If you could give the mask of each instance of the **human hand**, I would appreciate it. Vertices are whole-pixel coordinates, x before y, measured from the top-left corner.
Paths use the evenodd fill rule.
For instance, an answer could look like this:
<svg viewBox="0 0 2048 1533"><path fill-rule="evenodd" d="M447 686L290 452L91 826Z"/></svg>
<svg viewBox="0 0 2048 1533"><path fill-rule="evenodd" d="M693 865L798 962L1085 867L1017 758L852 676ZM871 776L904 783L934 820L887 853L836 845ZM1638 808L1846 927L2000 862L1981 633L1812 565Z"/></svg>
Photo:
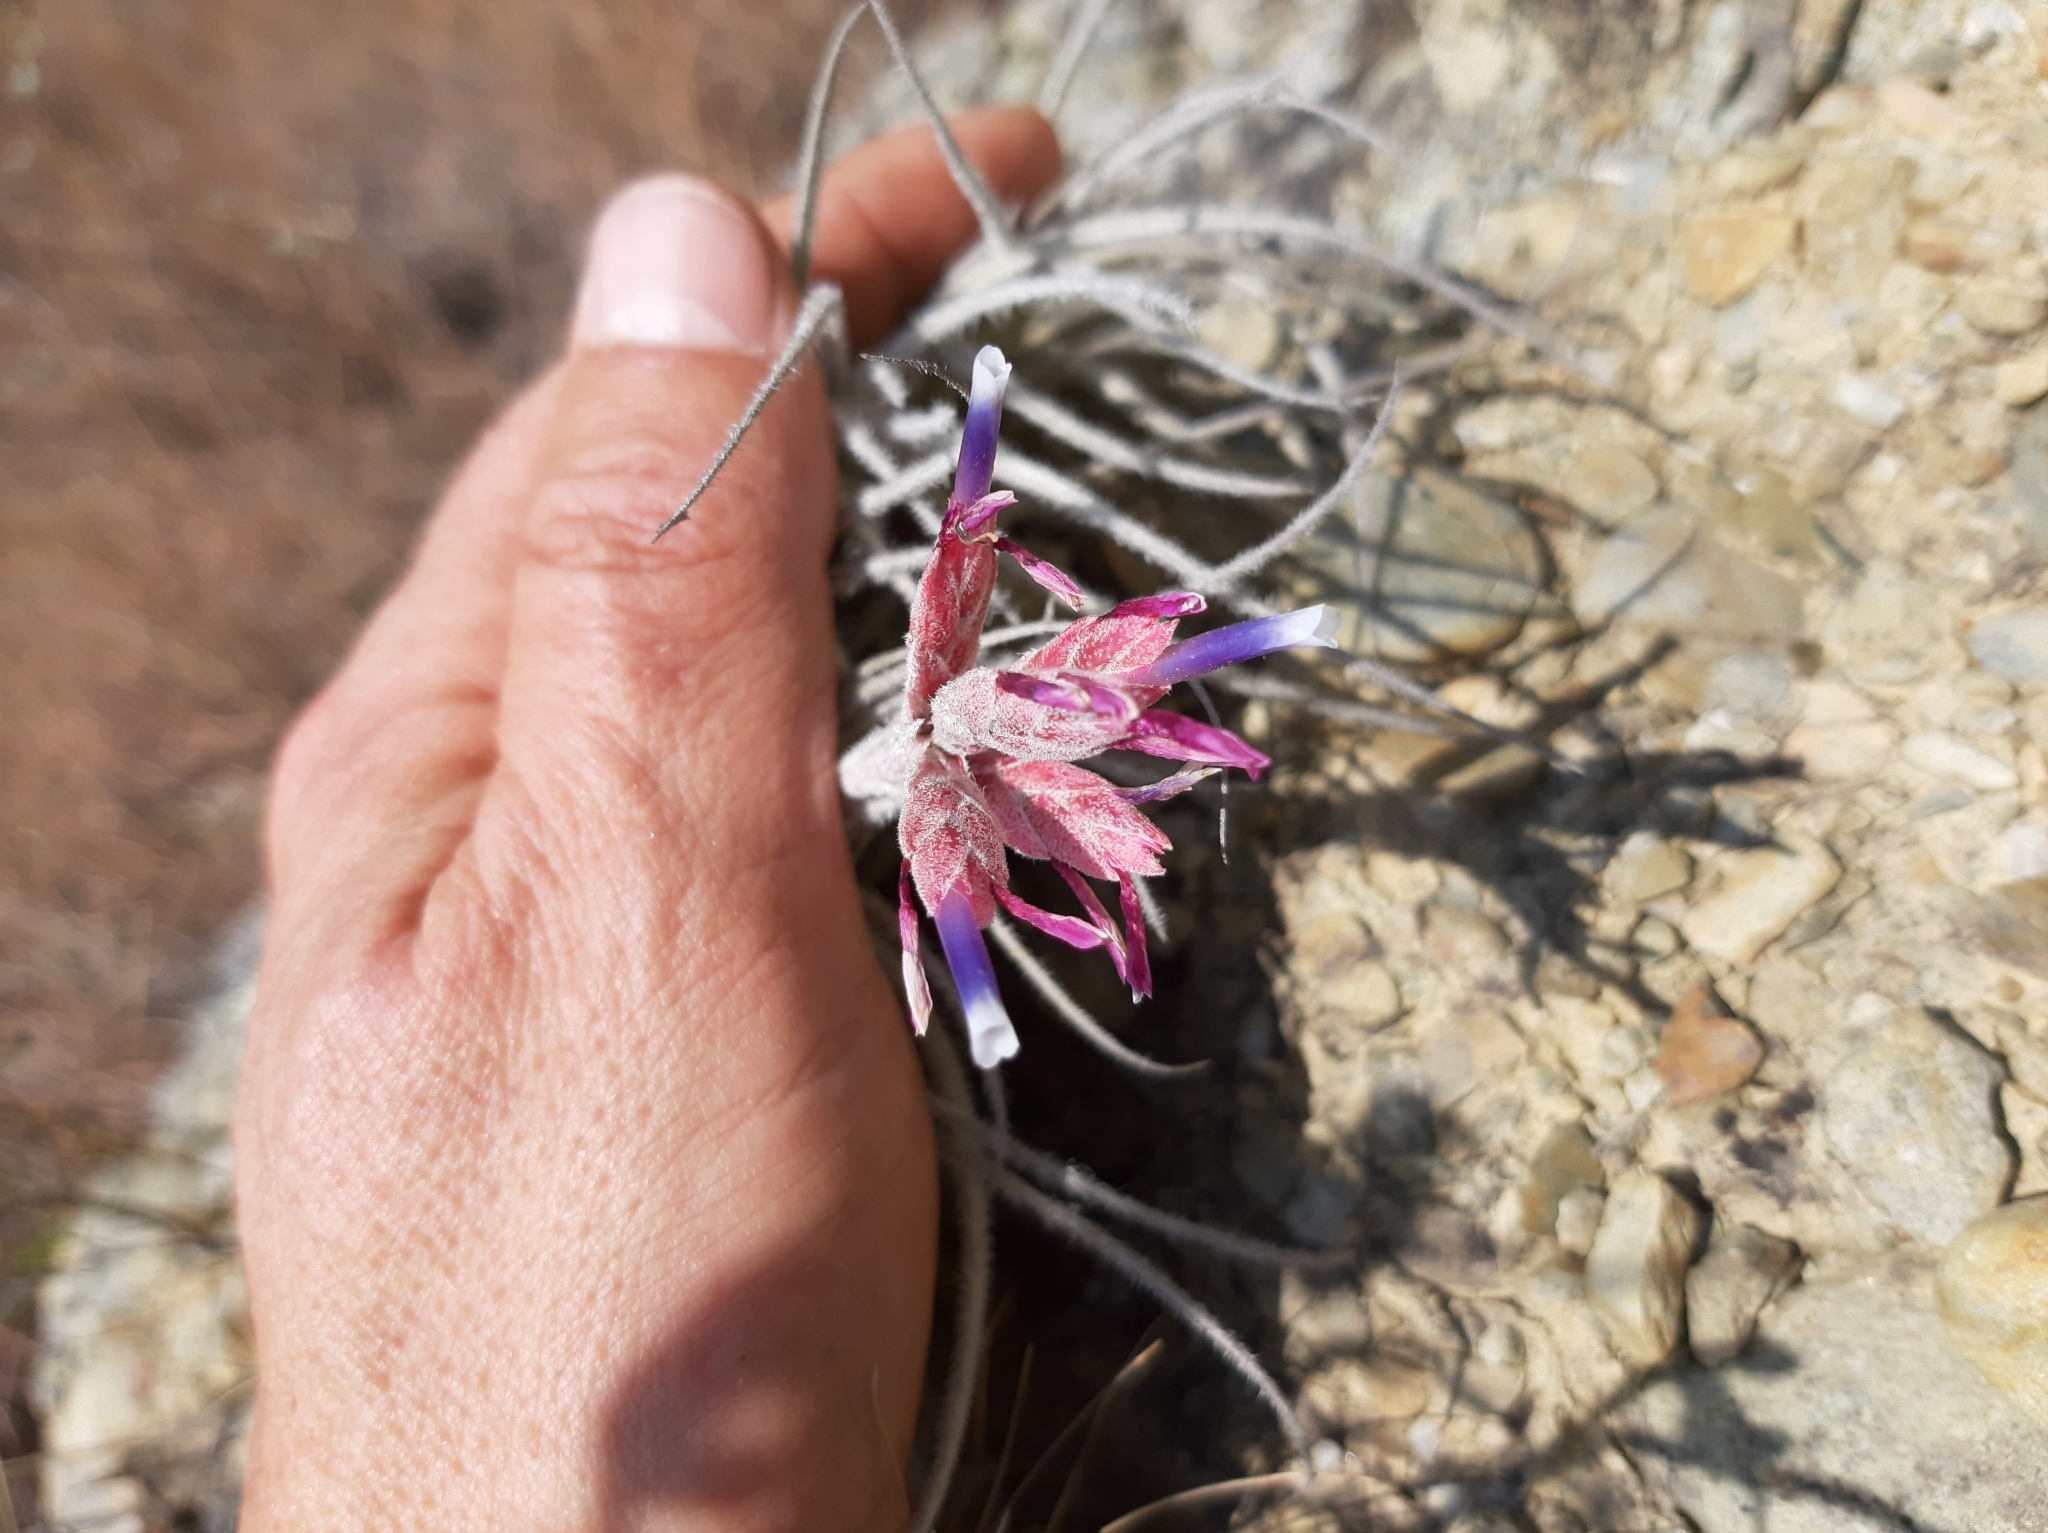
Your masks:
<svg viewBox="0 0 2048 1533"><path fill-rule="evenodd" d="M871 951L839 819L828 553L833 533L833 448L815 367L786 387L687 522L652 547L647 538L693 483L761 377L796 309L784 259L788 206L755 215L704 183L672 176L629 188L600 219L566 357L495 425L442 500L407 575L340 672L293 729L276 766L268 835L273 901L237 1116L239 1216L256 1332L258 1392L243 1528L878 1529L898 1526L930 1313L936 1225L934 1156L922 1081L905 1024ZM826 176L815 269L844 286L857 346L890 330L974 227L922 128L867 147ZM1035 113L1002 110L963 118L957 133L1002 196L1028 197L1055 173L1057 147Z"/></svg>

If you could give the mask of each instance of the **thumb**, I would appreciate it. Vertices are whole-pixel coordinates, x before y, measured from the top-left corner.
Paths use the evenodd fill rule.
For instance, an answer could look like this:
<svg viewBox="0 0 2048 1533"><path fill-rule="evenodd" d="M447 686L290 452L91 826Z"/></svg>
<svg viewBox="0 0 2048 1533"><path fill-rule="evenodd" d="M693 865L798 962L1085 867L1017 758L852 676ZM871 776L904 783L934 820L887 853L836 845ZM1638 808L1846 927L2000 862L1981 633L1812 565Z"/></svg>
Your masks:
<svg viewBox="0 0 2048 1533"><path fill-rule="evenodd" d="M770 736L757 745L791 783L754 782L754 793L800 787L820 770L829 784L832 723L830 600L825 568L833 531L833 456L817 369L807 367L782 390L689 518L656 544L649 539L700 477L785 339L796 305L785 263L753 211L717 187L690 176L662 176L626 188L599 217L575 313L551 445L527 519L525 548L515 584L498 743L508 767L540 765L545 780L588 781L596 745L688 815L696 798L725 789L705 744L740 714Z"/></svg>

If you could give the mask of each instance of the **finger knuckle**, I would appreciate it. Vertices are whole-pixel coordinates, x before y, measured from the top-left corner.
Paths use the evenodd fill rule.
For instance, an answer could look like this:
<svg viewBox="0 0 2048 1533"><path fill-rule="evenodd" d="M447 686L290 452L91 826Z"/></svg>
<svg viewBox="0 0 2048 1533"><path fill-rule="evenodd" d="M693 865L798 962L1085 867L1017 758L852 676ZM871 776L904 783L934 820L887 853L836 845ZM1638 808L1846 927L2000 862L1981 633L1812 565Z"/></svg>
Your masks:
<svg viewBox="0 0 2048 1533"><path fill-rule="evenodd" d="M682 503L693 486L672 473L660 470L607 467L559 475L545 483L537 495L528 526L528 553L534 561L565 570L619 575L656 574L696 567L723 556L718 540L687 524L658 539L655 534Z"/></svg>

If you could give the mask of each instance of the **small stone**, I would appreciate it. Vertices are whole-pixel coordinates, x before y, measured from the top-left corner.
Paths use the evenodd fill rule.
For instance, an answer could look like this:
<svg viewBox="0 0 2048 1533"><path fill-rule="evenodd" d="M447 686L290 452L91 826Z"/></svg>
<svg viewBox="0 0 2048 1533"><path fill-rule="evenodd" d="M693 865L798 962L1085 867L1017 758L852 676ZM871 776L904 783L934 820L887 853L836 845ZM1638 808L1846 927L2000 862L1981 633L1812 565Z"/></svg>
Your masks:
<svg viewBox="0 0 2048 1533"><path fill-rule="evenodd" d="M2038 556L2048 550L2048 401L2021 408L2012 419L2008 440L2011 487L2029 549Z"/></svg>
<svg viewBox="0 0 2048 1533"><path fill-rule="evenodd" d="M1966 280L1955 293L1955 307L1975 330L1990 337L2008 338L2028 335L2048 320L2048 286L2038 269L2011 267L2002 271L1982 273Z"/></svg>
<svg viewBox="0 0 2048 1533"><path fill-rule="evenodd" d="M2048 1195L2012 1202L1976 1220L1957 1236L1942 1259L1936 1278L1937 1301L1950 1338L1994 1386L2020 1402L2048 1427Z"/></svg>
<svg viewBox="0 0 2048 1533"><path fill-rule="evenodd" d="M1680 240L1683 279L1690 290L1703 301L1716 305L1730 303L1752 289L1772 263L1791 250L1799 231L1799 221L1789 214L1759 209L1699 213L1685 223Z"/></svg>
<svg viewBox="0 0 2048 1533"><path fill-rule="evenodd" d="M1668 958L1678 951L1679 934L1668 922L1656 917L1646 917L1635 928L1631 936L1631 947L1638 953L1652 959Z"/></svg>
<svg viewBox="0 0 2048 1533"><path fill-rule="evenodd" d="M1425 944L1431 956L1453 965L1473 965L1489 963L1507 953L1510 945L1498 925L1479 912L1446 905L1433 905L1426 911Z"/></svg>
<svg viewBox="0 0 2048 1533"><path fill-rule="evenodd" d="M1330 974L1303 995L1304 1009L1319 1014L1336 1012L1355 1025L1370 1028L1381 1026L1397 1017L1402 1012L1402 999L1397 982L1382 963L1360 961Z"/></svg>
<svg viewBox="0 0 2048 1533"><path fill-rule="evenodd" d="M1736 964L1748 964L1791 925L1798 915L1829 893L1841 877L1840 866L1825 845L1810 837L1787 833L1774 845L1732 853L1719 860L1722 876L1718 889L1686 911L1678 926L1695 951Z"/></svg>
<svg viewBox="0 0 2048 1533"><path fill-rule="evenodd" d="M1703 708L1726 710L1735 717L1766 725L1774 724L1788 713L1795 679L1792 664L1784 655L1772 652L1751 650L1727 655L1716 661L1710 670L1703 696Z"/></svg>
<svg viewBox="0 0 2048 1533"><path fill-rule="evenodd" d="M1917 212L1933 212L1954 205L1984 182L1984 166L1971 158L1927 156L1917 165L1908 194L1909 205Z"/></svg>
<svg viewBox="0 0 2048 1533"><path fill-rule="evenodd" d="M1702 1099L1739 1087L1753 1076L1764 1058L1763 1043L1748 1025L1730 1014L1709 985L1701 984L1688 991L1678 1002L1660 1037L1653 1067L1664 1086L1666 1099L1675 1105Z"/></svg>
<svg viewBox="0 0 2048 1533"><path fill-rule="evenodd" d="M1692 879L1692 860L1683 849L1650 831L1637 831L1624 840L1602 876L1607 889L1616 900L1635 906L1684 888Z"/></svg>
<svg viewBox="0 0 2048 1533"><path fill-rule="evenodd" d="M1342 518L1303 545L1303 563L1312 571L1313 598L1332 602L1344 617L1336 640L1347 649L1406 664L1488 653L1514 637L1541 595L1546 566L1542 547L1520 510L1457 477L1428 469L1405 477L1370 475L1359 490L1355 518Z"/></svg>
<svg viewBox="0 0 2048 1533"><path fill-rule="evenodd" d="M1688 1337L1693 1354L1703 1363L1715 1367L1733 1360L1749 1342L1762 1310L1796 1278L1801 1262L1798 1246L1747 1225L1716 1218L1705 1255L1692 1269L1686 1279Z"/></svg>
<svg viewBox="0 0 2048 1533"><path fill-rule="evenodd" d="M2042 346L2021 356L2001 362L1994 371L1994 393L1999 402L2014 408L2026 406L2048 395L2048 346Z"/></svg>
<svg viewBox="0 0 2048 1533"><path fill-rule="evenodd" d="M1460 1395L1487 1410L1503 1414L1512 1411L1526 1395L1528 1366L1526 1341L1520 1329L1510 1321L1496 1320L1478 1334L1460 1382Z"/></svg>
<svg viewBox="0 0 2048 1533"><path fill-rule="evenodd" d="M1666 1097L1663 1083L1654 1070L1647 1065L1638 1069L1622 1081L1623 1096L1631 1112L1642 1114L1663 1103Z"/></svg>
<svg viewBox="0 0 2048 1533"><path fill-rule="evenodd" d="M1909 575L1888 561L1874 561L1866 568L1849 597L1832 615L1825 635L1828 653L1837 657L1855 681L1894 687L1919 678L1939 663L1951 629L1944 602L1930 584Z"/></svg>
<svg viewBox="0 0 2048 1533"><path fill-rule="evenodd" d="M1896 77L1877 87L1877 102L1899 127L1909 134L1938 143L1952 140L1966 128L1967 120L1960 111L1941 95L1914 80Z"/></svg>
<svg viewBox="0 0 2048 1533"><path fill-rule="evenodd" d="M1683 632L1711 633L1718 637L1778 640L1796 637L1804 621L1805 586L1741 554L1699 526L1698 518L1672 503L1661 502L1630 518L1600 545L1570 593L1575 612L1590 626L1621 616Z"/></svg>
<svg viewBox="0 0 2048 1533"><path fill-rule="evenodd" d="M1571 1255L1583 1258L1591 1251L1601 1223L1606 1203L1606 1194L1592 1187L1580 1186L1572 1189L1560 1199L1556 1219L1556 1237L1560 1248Z"/></svg>
<svg viewBox="0 0 2048 1533"><path fill-rule="evenodd" d="M1685 1279L1698 1229L1699 1211L1658 1174L1632 1169L1617 1178L1610 1189L1600 1226L1586 1260L1585 1283L1588 1302L1618 1351L1637 1368L1649 1368L1666 1359L1675 1348L1684 1318Z"/></svg>
<svg viewBox="0 0 2048 1533"><path fill-rule="evenodd" d="M1439 792L1455 797L1482 800L1505 798L1520 792L1547 770L1548 762L1532 749L1514 744L1503 744L1441 778L1434 784Z"/></svg>
<svg viewBox="0 0 2048 1533"><path fill-rule="evenodd" d="M1708 185L1715 191L1734 196L1751 196L1783 184L1799 173L1806 163L1806 152L1794 144L1754 141L1735 146L1714 161L1707 171Z"/></svg>
<svg viewBox="0 0 2048 1533"><path fill-rule="evenodd" d="M1981 898L1966 903L1969 928L1990 955L2038 973L2048 973L2048 878L2035 877L2015 880L1989 889Z"/></svg>
<svg viewBox="0 0 2048 1533"><path fill-rule="evenodd" d="M1851 1052L1821 1081L1816 1119L1822 1141L1881 1216L1905 1235L1931 1246L1946 1246L1974 1218L1998 1204L2013 1175L2012 1153L2000 1130L1995 1102L2003 1072L1995 1059L1965 1035L1915 1007L1900 1008L1872 996L1873 1005L1852 1012L1865 1022Z"/></svg>
<svg viewBox="0 0 2048 1533"><path fill-rule="evenodd" d="M1602 525L1613 525L1655 501L1662 487L1653 466L1666 448L1659 432L1610 405L1576 405L1553 397L1509 394L1493 398L1460 414L1452 430L1466 453L1465 472L1474 478L1526 486L1576 509Z"/></svg>
<svg viewBox="0 0 2048 1533"><path fill-rule="evenodd" d="M1654 1046L1647 1033L1639 1027L1623 1025L1608 1029L1601 1037L1596 1049L1596 1074L1610 1080L1623 1080L1635 1074L1651 1056Z"/></svg>
<svg viewBox="0 0 2048 1533"><path fill-rule="evenodd" d="M1906 402L1873 381L1858 374L1844 373L1837 378L1830 394L1831 403L1860 422L1880 430L1887 430L1905 414Z"/></svg>
<svg viewBox="0 0 2048 1533"><path fill-rule="evenodd" d="M1272 306L1235 293L1201 314L1197 332L1204 343L1242 368L1258 372L1267 367L1279 349L1281 338L1280 321Z"/></svg>
<svg viewBox="0 0 2048 1533"><path fill-rule="evenodd" d="M1714 514L1714 524L1764 555L1807 563L1819 563L1823 552L1812 512L1798 502L1790 482L1783 474L1769 468L1753 468L1734 476L1728 487L1734 492Z"/></svg>
<svg viewBox="0 0 2048 1533"><path fill-rule="evenodd" d="M1906 736L1900 754L1908 762L1933 776L1982 792L1998 792L2018 787L2018 775L2012 767L1952 736L1932 731L1919 731Z"/></svg>
<svg viewBox="0 0 2048 1533"><path fill-rule="evenodd" d="M1332 1356L1363 1353L1372 1340L1372 1323L1362 1294L1350 1284L1325 1292L1290 1290L1290 1282L1299 1284L1292 1274L1283 1275L1282 1321L1286 1334L1284 1355L1290 1364L1303 1368Z"/></svg>
<svg viewBox="0 0 2048 1533"><path fill-rule="evenodd" d="M1901 252L1907 260L1926 270L1944 274L1980 269L1995 252L1988 249L1975 230L1948 220L1923 216L1909 223L1902 237Z"/></svg>
<svg viewBox="0 0 2048 1533"><path fill-rule="evenodd" d="M1837 680L1819 677L1808 686L1801 724L1785 739L1785 754L1799 761L1809 779L1834 781L1872 778L1883 769L1897 741L1897 730L1859 693Z"/></svg>
<svg viewBox="0 0 2048 1533"><path fill-rule="evenodd" d="M1602 1188L1606 1180L1604 1169L1594 1152L1592 1142L1582 1125L1575 1122L1554 1127L1533 1156L1518 1192L1523 1232L1533 1236L1554 1234L1559 1207L1565 1195L1577 1187Z"/></svg>
<svg viewBox="0 0 2048 1533"><path fill-rule="evenodd" d="M1494 1006L1476 1005L1449 1010L1432 1009L1412 1021L1410 1030L1417 1048L1416 1064L1432 1103L1443 1108L1455 1103L1479 1083L1521 1061L1526 1044L1518 1030Z"/></svg>

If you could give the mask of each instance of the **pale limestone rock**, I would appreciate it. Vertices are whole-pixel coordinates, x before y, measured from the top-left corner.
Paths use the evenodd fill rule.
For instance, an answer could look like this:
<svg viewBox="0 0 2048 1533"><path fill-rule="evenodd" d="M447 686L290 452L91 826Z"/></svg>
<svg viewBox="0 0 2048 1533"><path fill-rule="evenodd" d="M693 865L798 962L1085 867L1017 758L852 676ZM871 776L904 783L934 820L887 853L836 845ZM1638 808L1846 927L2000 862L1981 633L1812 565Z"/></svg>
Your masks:
<svg viewBox="0 0 2048 1533"><path fill-rule="evenodd" d="M1196 330L1200 340L1240 367L1253 371L1263 371L1272 361L1282 341L1280 321L1270 304L1247 296L1232 294L1202 313Z"/></svg>
<svg viewBox="0 0 2048 1533"><path fill-rule="evenodd" d="M1632 1456L1701 1533L1848 1533L1907 1528L1974 1533L2038 1533L2048 1497L2048 1460L2041 1429L2018 1405L1995 1390L1949 1345L1939 1321L1926 1262L1862 1260L1825 1279L1808 1278L1766 1308L1751 1347L1757 1366L1682 1369L1650 1382L1622 1413Z"/></svg>
<svg viewBox="0 0 2048 1533"><path fill-rule="evenodd" d="M1905 738L1900 751L1903 759L1933 776L1982 792L1997 792L2017 787L2018 775L2010 765L1950 735L1934 731L1916 731Z"/></svg>
<svg viewBox="0 0 2048 1533"><path fill-rule="evenodd" d="M1303 563L1312 569L1316 598L1336 605L1343 616L1337 642L1350 649L1393 661L1412 662L1486 653L1511 640L1540 600L1546 565L1543 549L1519 509L1453 476L1429 469L1403 477L1369 476L1359 489L1355 515L1335 522L1303 546Z"/></svg>
<svg viewBox="0 0 2048 1533"><path fill-rule="evenodd" d="M1686 1275L1698 1229L1698 1211L1664 1177L1634 1169L1616 1178L1609 1190L1599 1229L1586 1259L1585 1282L1588 1303L1620 1353L1636 1367L1648 1368L1666 1359L1676 1345L1683 1324Z"/></svg>
<svg viewBox="0 0 2048 1533"><path fill-rule="evenodd" d="M1943 602L1929 585L1888 562L1873 562L1864 570L1850 596L1831 614L1826 631L1827 648L1854 681L1881 686L1897 686L1920 679L1941 664L1950 641L1949 623Z"/></svg>
<svg viewBox="0 0 2048 1533"><path fill-rule="evenodd" d="M1692 858L1680 847L1651 831L1636 831L1626 838L1603 872L1603 884L1613 899L1635 906L1684 888L1692 879Z"/></svg>
<svg viewBox="0 0 2048 1533"><path fill-rule="evenodd" d="M1612 405L1577 405L1551 396L1503 395L1460 414L1452 429L1467 453L1464 469L1472 477L1530 486L1605 525L1613 525L1655 501L1662 487L1655 466L1662 461L1667 447L1660 433Z"/></svg>
<svg viewBox="0 0 2048 1533"><path fill-rule="evenodd" d="M1916 137L1938 143L1947 143L1960 135L1967 127L1967 118L1943 96L1914 80L1895 77L1877 88L1877 100L1882 109L1904 131Z"/></svg>
<svg viewBox="0 0 2048 1533"><path fill-rule="evenodd" d="M2048 320L2048 284L2037 266L2016 265L1966 278L1955 294L1955 306L1971 326L1982 334L1999 338L2019 337L2032 333Z"/></svg>
<svg viewBox="0 0 2048 1533"><path fill-rule="evenodd" d="M1821 676L1807 686L1800 723L1784 741L1787 754L1801 761L1809 778L1827 781L1870 778L1881 770L1898 740L1898 730L1860 693L1832 676Z"/></svg>
<svg viewBox="0 0 2048 1533"><path fill-rule="evenodd" d="M1707 168L1707 184L1715 191L1734 196L1752 196L1788 182L1804 168L1807 156L1804 148L1789 142L1750 141L1731 148Z"/></svg>
<svg viewBox="0 0 2048 1533"><path fill-rule="evenodd" d="M1966 1036L1915 1007L1895 1007L1875 996L1853 1007L1849 1052L1820 1080L1816 1132L1849 1181L1887 1224L1929 1247L1946 1245L1971 1219L1999 1203L2013 1176L2012 1153L2000 1130L1994 1098L2004 1073L1995 1058Z"/></svg>
<svg viewBox="0 0 2048 1533"><path fill-rule="evenodd" d="M1698 214L1686 222L1680 234L1681 271L1687 287L1701 300L1717 306L1734 301L1750 291L1773 263L1790 251L1799 234L1799 220L1786 213L1763 209L1744 209Z"/></svg>
<svg viewBox="0 0 2048 1533"><path fill-rule="evenodd" d="M2042 346L2020 356L2000 362L1994 371L1994 394L2000 403L2015 408L2027 406L2048 395L2048 346Z"/></svg>
<svg viewBox="0 0 2048 1533"><path fill-rule="evenodd" d="M2048 1197L2032 1197L2004 1205L1974 1221L1956 1237L1942 1259L1935 1282L1941 1315L1951 1339L1992 1384L2018 1401L2048 1429Z"/></svg>
<svg viewBox="0 0 2048 1533"><path fill-rule="evenodd" d="M1751 1227L1716 1217L1704 1257L1689 1272L1686 1280L1688 1341L1695 1358L1713 1366L1733 1360L1748 1343L1760 1314L1798 1275L1801 1257L1796 1245Z"/></svg>
<svg viewBox="0 0 2048 1533"><path fill-rule="evenodd" d="M1986 232L1948 219L1921 216L1908 224L1901 242L1901 253L1914 264L1928 271L1945 274L1982 269L1998 258L2011 253L2004 241L1988 238Z"/></svg>
<svg viewBox="0 0 2048 1533"><path fill-rule="evenodd" d="M1605 1170L1594 1153L1592 1142L1582 1125L1575 1122L1554 1127L1535 1152L1515 1196L1522 1231L1531 1236L1554 1234L1561 1202L1568 1193L1578 1187L1602 1188L1606 1180Z"/></svg>
<svg viewBox="0 0 2048 1533"><path fill-rule="evenodd" d="M1700 527L1696 513L1662 501L1631 518L1600 543L1571 592L1572 607L1588 625L1621 616L1680 631L1759 640L1790 638L1802 629L1805 591L1801 584L1750 559Z"/></svg>
<svg viewBox="0 0 2048 1533"><path fill-rule="evenodd" d="M1845 373L1838 376L1831 390L1830 399L1835 406L1862 423L1881 431L1892 427L1905 414L1906 402L1873 380L1855 373Z"/></svg>
<svg viewBox="0 0 2048 1533"><path fill-rule="evenodd" d="M1800 914L1831 891L1841 877L1841 868L1826 845L1811 837L1787 833L1776 844L1728 854L1716 863L1721 878L1715 890L1689 908L1679 922L1680 930L1695 951L1736 964L1748 964L1791 925Z"/></svg>
<svg viewBox="0 0 2048 1533"><path fill-rule="evenodd" d="M1606 1195L1598 1189L1581 1186L1570 1190L1559 1201L1555 1224L1556 1239L1560 1248L1571 1255L1583 1258L1592 1250L1605 1211Z"/></svg>
<svg viewBox="0 0 2048 1533"><path fill-rule="evenodd" d="M1974 661L2005 680L2025 685L2048 681L2048 606L2030 606L1978 622L1964 640ZM2042 351L2042 393L2048 393L2048 347Z"/></svg>

